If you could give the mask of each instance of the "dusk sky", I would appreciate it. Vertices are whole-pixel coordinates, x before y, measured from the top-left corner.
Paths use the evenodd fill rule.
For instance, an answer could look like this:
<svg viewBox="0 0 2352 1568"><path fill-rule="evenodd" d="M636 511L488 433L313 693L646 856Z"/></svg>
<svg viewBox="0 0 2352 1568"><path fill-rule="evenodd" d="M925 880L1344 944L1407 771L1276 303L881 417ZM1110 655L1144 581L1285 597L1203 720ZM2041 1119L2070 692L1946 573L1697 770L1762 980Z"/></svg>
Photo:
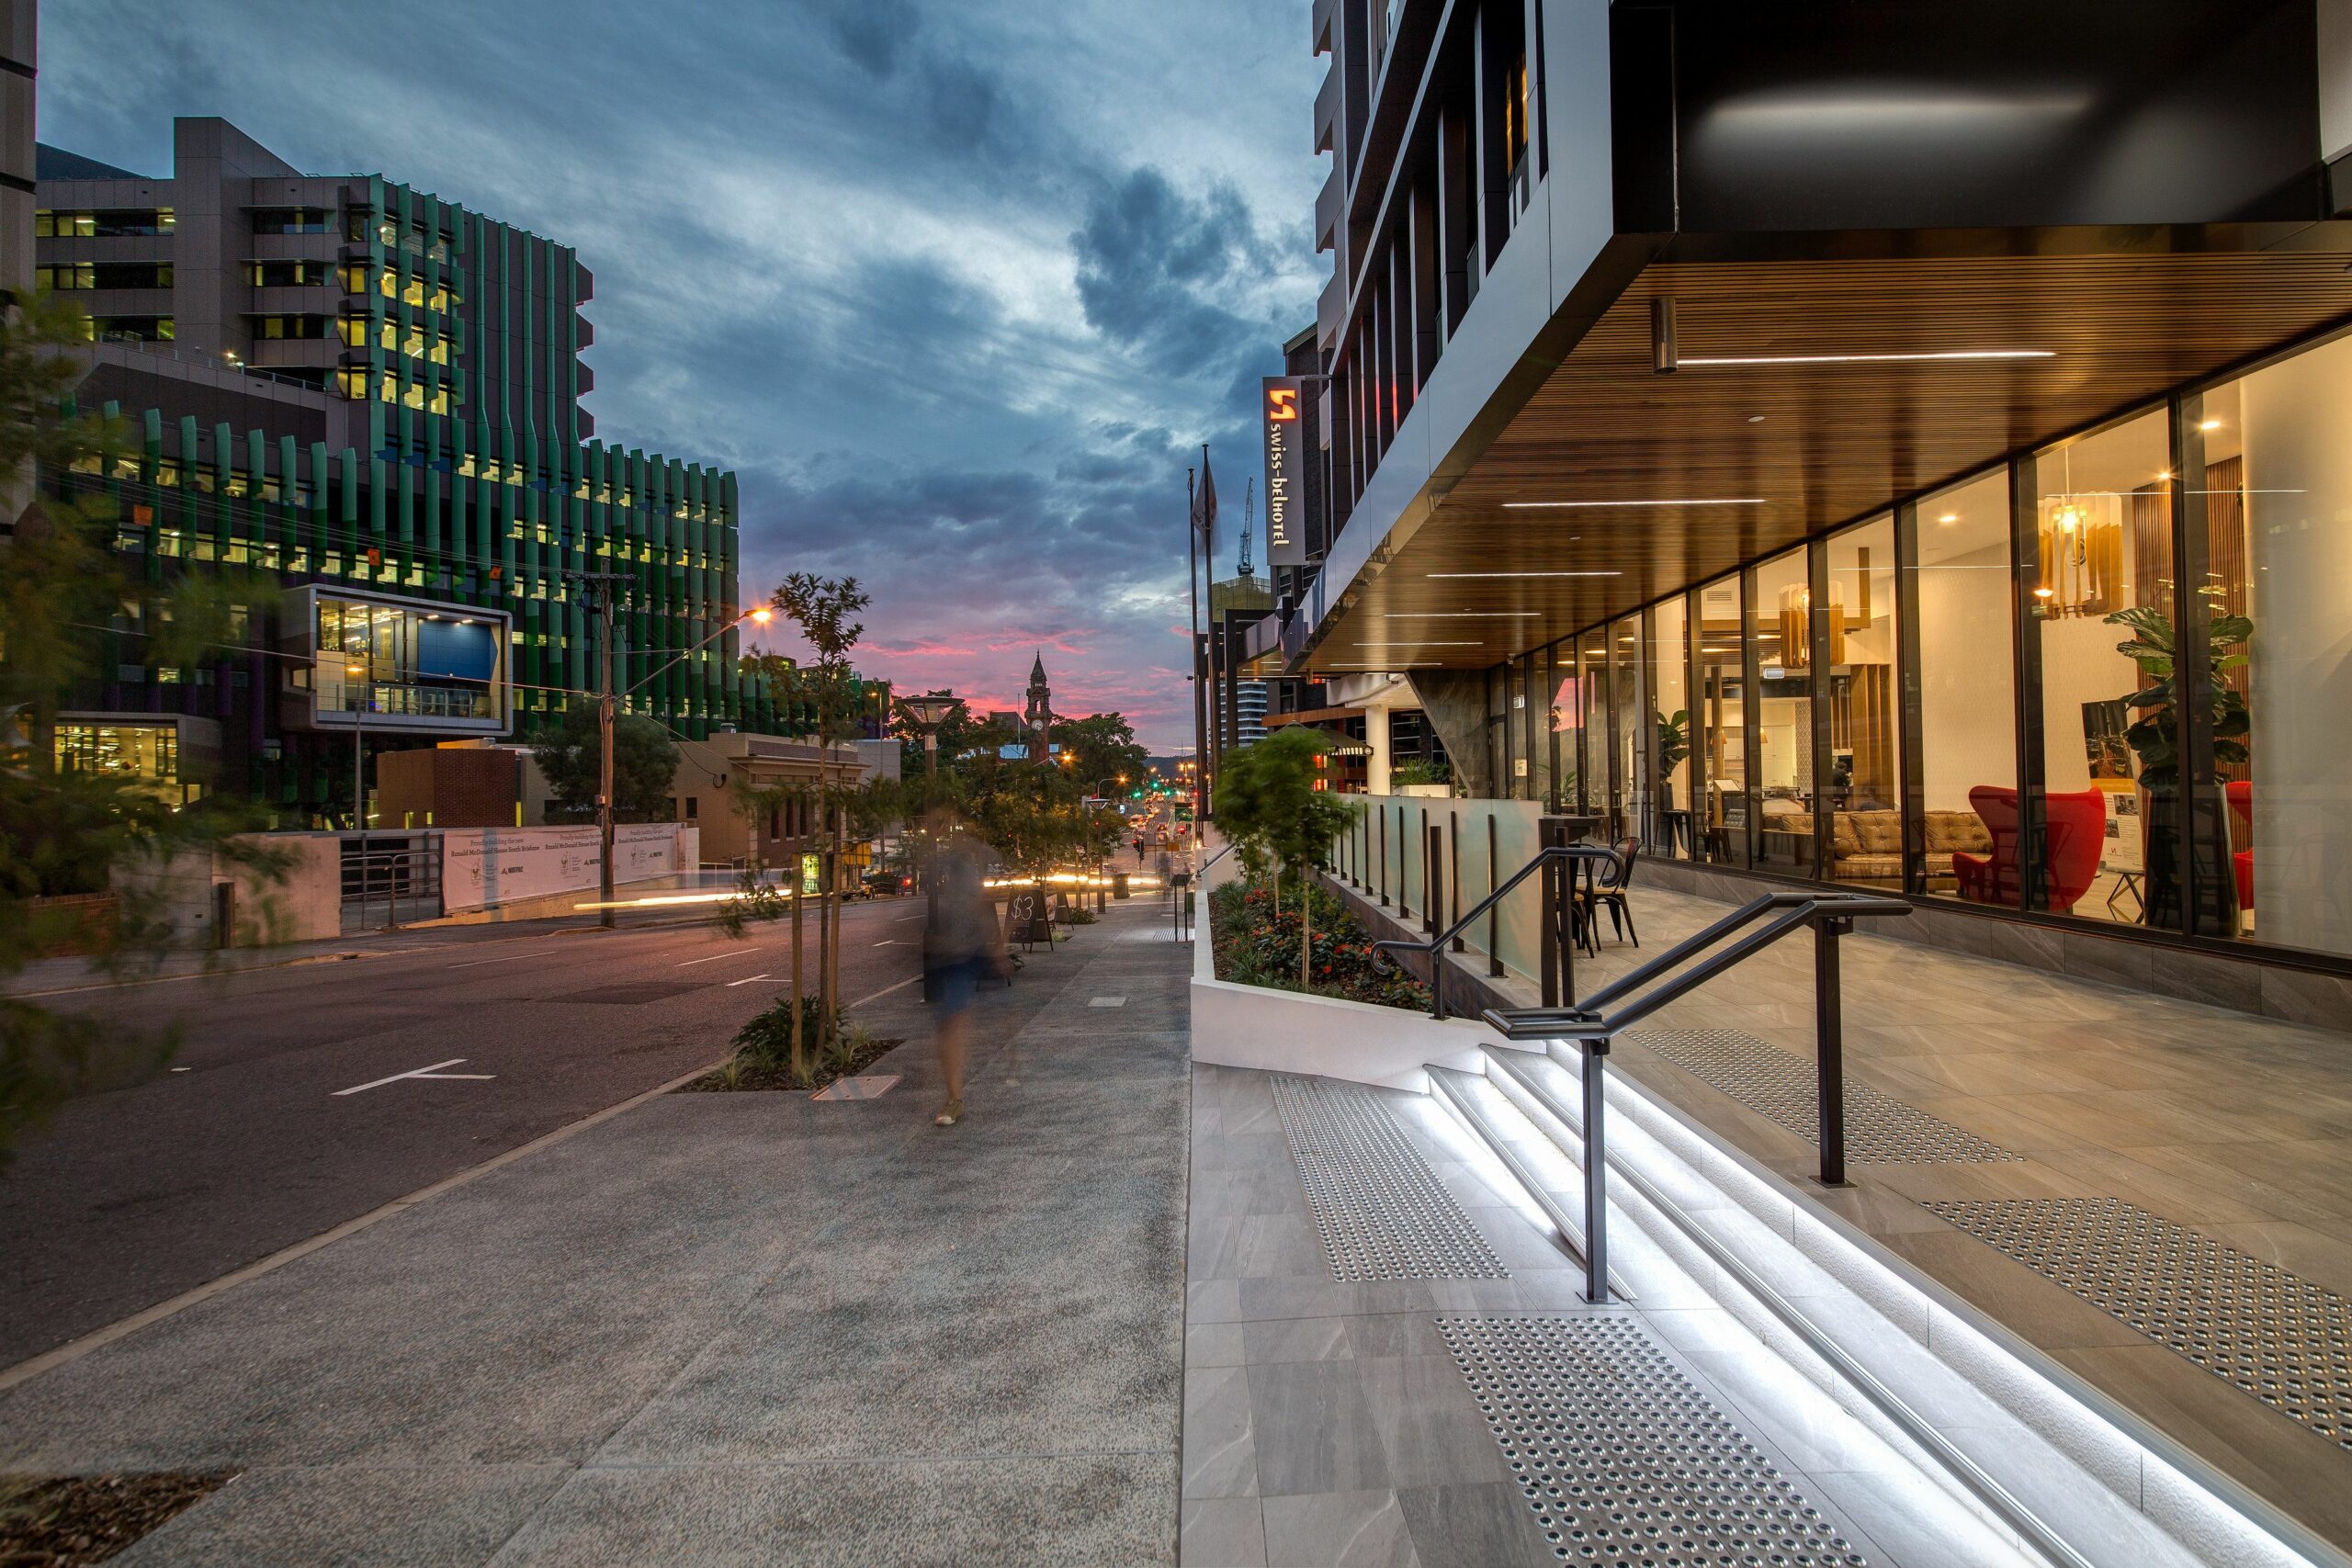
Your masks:
<svg viewBox="0 0 2352 1568"><path fill-rule="evenodd" d="M1258 376L1279 369L1279 343L1309 322L1327 265L1312 254L1309 213L1324 164L1306 152L1319 62L1308 55L1306 0L824 0L647 6L553 0L406 5L399 16L298 0L76 0L42 15L40 139L141 173L168 174L173 115L222 115L307 173L379 173L574 246L595 276L593 411L600 438L741 472L747 601L791 569L859 576L875 594L860 665L910 690L946 685L985 705L1015 705L1034 651L1043 651L1062 711L1123 710L1156 750L1190 743L1183 626L1183 468L1211 442L1225 513L1218 566L1232 570L1245 480L1260 468L1250 420Z"/></svg>

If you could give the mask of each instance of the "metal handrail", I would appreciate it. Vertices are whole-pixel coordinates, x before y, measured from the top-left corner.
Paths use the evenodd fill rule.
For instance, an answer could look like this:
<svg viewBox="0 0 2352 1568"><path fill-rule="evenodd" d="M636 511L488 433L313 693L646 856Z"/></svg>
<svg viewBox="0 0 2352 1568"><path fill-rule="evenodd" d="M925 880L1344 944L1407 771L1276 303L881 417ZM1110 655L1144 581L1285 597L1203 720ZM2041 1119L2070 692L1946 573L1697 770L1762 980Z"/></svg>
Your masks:
<svg viewBox="0 0 2352 1568"><path fill-rule="evenodd" d="M1426 940L1387 939L1372 943L1374 951L1419 952L1431 957L1432 1017L1442 1021L1445 1016L1442 980L1444 964L1441 951L1532 874L1547 864L1565 861L1618 861L1615 852L1595 844L1546 845L1508 878L1493 888L1450 927Z"/></svg>
<svg viewBox="0 0 2352 1568"><path fill-rule="evenodd" d="M1764 895L1681 942L1578 1004L1559 1008L1484 1009L1481 1019L1506 1040L1548 1042L1554 1051L1570 1043L1578 1050L1583 1105L1586 1295L1594 1302L1608 1301L1604 1066L1617 1034L1675 999L1736 966L1796 929L1815 930L1816 1102L1821 1181L1827 1186L1843 1186L1845 1178L1841 987L1838 941L1859 917L1909 914L1913 906L1900 899L1860 894L1814 893L1792 890ZM1769 915L1773 918L1694 964L1690 961Z"/></svg>

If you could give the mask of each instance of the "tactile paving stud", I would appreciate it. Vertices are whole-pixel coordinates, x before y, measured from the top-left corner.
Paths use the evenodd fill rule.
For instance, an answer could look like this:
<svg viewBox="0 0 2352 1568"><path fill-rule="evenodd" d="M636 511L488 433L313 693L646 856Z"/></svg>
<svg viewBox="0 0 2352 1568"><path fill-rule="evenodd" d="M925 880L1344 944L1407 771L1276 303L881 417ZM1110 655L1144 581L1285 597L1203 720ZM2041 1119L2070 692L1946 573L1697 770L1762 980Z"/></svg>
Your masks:
<svg viewBox="0 0 2352 1568"><path fill-rule="evenodd" d="M1279 1076L1272 1080L1273 1095L1316 1226L1337 1280L1349 1282L1389 1280L1509 1278L1508 1272L1455 1199L1441 1183L1380 1100L1366 1090Z"/></svg>
<svg viewBox="0 0 2352 1568"><path fill-rule="evenodd" d="M1624 1043L1643 1046L1810 1143L1818 1141L1816 1070L1814 1062L1734 1030L1661 1030L1629 1032ZM1849 1080L1846 1086L1846 1156L1851 1163L1982 1163L2017 1160L2022 1157L1865 1085Z"/></svg>
<svg viewBox="0 0 2352 1568"><path fill-rule="evenodd" d="M2114 1198L1928 1201L1923 1207L2344 1448L2352 1448L2352 1301L2200 1233Z"/></svg>
<svg viewBox="0 0 2352 1568"><path fill-rule="evenodd" d="M1797 1568L1863 1568L1867 1561L1772 1463L1769 1456L1672 1362L1644 1327L1629 1317L1593 1315L1572 1318L1448 1316L1434 1320L1504 1451L1512 1482L1521 1487L1558 1561L1615 1568L1768 1564Z"/></svg>

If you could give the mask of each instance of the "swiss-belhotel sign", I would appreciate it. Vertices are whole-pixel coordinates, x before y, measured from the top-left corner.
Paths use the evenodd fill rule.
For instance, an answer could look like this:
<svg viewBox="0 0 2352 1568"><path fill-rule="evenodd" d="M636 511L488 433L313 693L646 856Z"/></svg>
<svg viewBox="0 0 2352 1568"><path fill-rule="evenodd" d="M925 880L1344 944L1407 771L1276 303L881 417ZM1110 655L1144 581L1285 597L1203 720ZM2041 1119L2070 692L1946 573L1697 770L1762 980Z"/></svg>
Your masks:
<svg viewBox="0 0 2352 1568"><path fill-rule="evenodd" d="M1261 412L1265 457L1265 507L1268 539L1267 560L1272 566L1303 566L1306 564L1305 464L1306 456L1302 416L1303 382L1301 378L1263 378Z"/></svg>

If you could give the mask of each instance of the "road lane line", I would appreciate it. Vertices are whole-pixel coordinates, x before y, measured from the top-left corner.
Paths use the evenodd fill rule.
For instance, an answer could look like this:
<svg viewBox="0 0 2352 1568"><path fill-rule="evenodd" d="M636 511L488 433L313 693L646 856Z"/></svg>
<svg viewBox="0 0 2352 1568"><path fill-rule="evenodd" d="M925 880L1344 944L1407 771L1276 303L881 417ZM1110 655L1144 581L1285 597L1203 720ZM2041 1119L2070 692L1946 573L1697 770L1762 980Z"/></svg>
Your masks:
<svg viewBox="0 0 2352 1568"><path fill-rule="evenodd" d="M446 966L451 969L459 969L515 961L525 957L537 956L560 951L575 951L571 949L542 949L486 959L476 960Z"/></svg>
<svg viewBox="0 0 2352 1568"><path fill-rule="evenodd" d="M886 987L855 999L847 1006L854 1007L859 1006L918 982L922 976L919 975L910 976Z"/></svg>
<svg viewBox="0 0 2352 1568"><path fill-rule="evenodd" d="M726 983L727 988L733 988L770 978L768 975L763 973L745 979Z"/></svg>
<svg viewBox="0 0 2352 1568"><path fill-rule="evenodd" d="M728 1058L721 1057L637 1095L563 1126L232 1271L0 1371L0 1393L55 1368L71 1363L108 1344L357 1233L413 1206L465 1186L502 1168L576 1135L717 1070Z"/></svg>
<svg viewBox="0 0 2352 1568"><path fill-rule="evenodd" d="M426 1067L391 1076L342 1090L333 1091L332 1097L344 1097L403 1080L415 1079L458 1080L491 1080L496 1075L483 1074L449 1074L439 1070L466 1062L467 1058L453 1058Z"/></svg>
<svg viewBox="0 0 2352 1568"><path fill-rule="evenodd" d="M683 962L674 966L689 966L717 961L763 950L760 947L747 947L734 951Z"/></svg>

